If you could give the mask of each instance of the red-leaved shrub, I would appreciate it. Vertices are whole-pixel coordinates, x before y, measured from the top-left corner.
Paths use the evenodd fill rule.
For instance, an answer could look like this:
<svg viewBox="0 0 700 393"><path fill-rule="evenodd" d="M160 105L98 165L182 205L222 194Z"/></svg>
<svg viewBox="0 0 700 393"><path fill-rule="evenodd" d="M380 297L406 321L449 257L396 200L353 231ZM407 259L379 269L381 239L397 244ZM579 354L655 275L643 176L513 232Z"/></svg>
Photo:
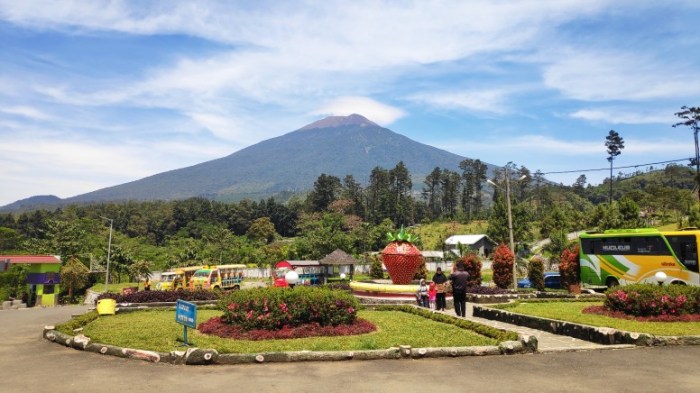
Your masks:
<svg viewBox="0 0 700 393"><path fill-rule="evenodd" d="M295 327L284 327L278 330L259 329L251 330L245 330L238 325L234 325L224 322L221 317L215 317L203 323L199 324L198 329L201 333L206 334L215 335L224 338L252 340L286 339L325 336L341 336L365 334L376 330L376 326L367 320L362 319L358 319L351 325L323 326L317 323L311 323Z"/></svg>
<svg viewBox="0 0 700 393"><path fill-rule="evenodd" d="M578 243L573 246L567 247L561 254L559 265L559 270L563 287L566 288L570 286L580 284L580 272L579 249Z"/></svg>
<svg viewBox="0 0 700 393"><path fill-rule="evenodd" d="M515 258L513 253L507 245L501 243L495 250L493 254L493 262L492 266L494 283L500 288L504 289L512 286L513 280L513 266Z"/></svg>
<svg viewBox="0 0 700 393"><path fill-rule="evenodd" d="M477 254L473 253L469 253L458 260L464 263L465 271L469 274L469 278L467 286L472 287L481 286L482 281L481 272L482 265L481 258Z"/></svg>

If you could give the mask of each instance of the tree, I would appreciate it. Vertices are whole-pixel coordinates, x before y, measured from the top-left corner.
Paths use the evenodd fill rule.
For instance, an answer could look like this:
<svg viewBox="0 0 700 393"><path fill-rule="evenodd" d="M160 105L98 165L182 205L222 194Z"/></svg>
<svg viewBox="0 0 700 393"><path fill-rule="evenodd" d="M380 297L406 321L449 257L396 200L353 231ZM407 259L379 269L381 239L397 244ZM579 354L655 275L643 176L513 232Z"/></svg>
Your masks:
<svg viewBox="0 0 700 393"><path fill-rule="evenodd" d="M393 169L389 171L389 203L390 213L389 218L398 225L409 225L413 224L413 200L410 195L412 184L410 174L403 161L400 161Z"/></svg>
<svg viewBox="0 0 700 393"><path fill-rule="evenodd" d="M605 145L607 149L608 157L607 159L610 163L610 175L609 198L609 203L612 204L612 187L613 177L612 173L613 169L613 162L616 157L621 154L621 150L624 149L624 141L622 137L614 130L610 130L608 135L606 139Z"/></svg>
<svg viewBox="0 0 700 393"><path fill-rule="evenodd" d="M246 234L248 238L254 241L261 241L267 243L273 241L276 235L275 228L269 217L262 217L253 221Z"/></svg>
<svg viewBox="0 0 700 393"><path fill-rule="evenodd" d="M341 183L339 178L331 175L321 174L314 183L314 187L307 198L307 202L311 211L314 212L321 212L326 210L326 209L332 202L336 200L339 195L342 188Z"/></svg>
<svg viewBox="0 0 700 393"><path fill-rule="evenodd" d="M583 196L585 191L585 187L587 182L587 178L585 174L582 174L577 178L572 187L573 187L574 192L580 196Z"/></svg>
<svg viewBox="0 0 700 393"><path fill-rule="evenodd" d="M493 279L495 284L500 288L504 289L513 285L513 265L515 261L515 256L508 246L504 244L501 244L494 250L492 268L493 266Z"/></svg>
<svg viewBox="0 0 700 393"><path fill-rule="evenodd" d="M138 282L141 277L145 277L150 278L151 274L151 262L143 260L139 260L132 263L128 268L129 275L134 281Z"/></svg>
<svg viewBox="0 0 700 393"><path fill-rule="evenodd" d="M366 215L363 190L361 185L356 181L352 175L347 175L343 180L343 190L342 197L352 202L351 212L361 218L364 219Z"/></svg>
<svg viewBox="0 0 700 393"><path fill-rule="evenodd" d="M692 129L694 134L695 154L695 158L691 160L691 165L695 165L696 169L696 181L698 189L698 199L700 199L700 150L698 142L698 133L700 130L700 107L693 107L681 106L682 111L676 113L674 115L684 120L673 125L674 128L678 126L687 126Z"/></svg>
<svg viewBox="0 0 700 393"><path fill-rule="evenodd" d="M440 167L435 167L431 173L427 175L424 181L425 186L423 189L422 195L426 201L431 219L436 219L440 217L441 207L440 199L441 189L441 177L442 171Z"/></svg>
<svg viewBox="0 0 700 393"><path fill-rule="evenodd" d="M388 211L389 197L389 171L380 167L375 167L371 172L369 182L367 189L367 213L368 221L372 222L376 224L389 217Z"/></svg>
<svg viewBox="0 0 700 393"><path fill-rule="evenodd" d="M88 282L89 274L89 270L79 259L72 257L60 268L60 277L62 285L68 286L68 295L71 302L73 301L74 289L83 287Z"/></svg>

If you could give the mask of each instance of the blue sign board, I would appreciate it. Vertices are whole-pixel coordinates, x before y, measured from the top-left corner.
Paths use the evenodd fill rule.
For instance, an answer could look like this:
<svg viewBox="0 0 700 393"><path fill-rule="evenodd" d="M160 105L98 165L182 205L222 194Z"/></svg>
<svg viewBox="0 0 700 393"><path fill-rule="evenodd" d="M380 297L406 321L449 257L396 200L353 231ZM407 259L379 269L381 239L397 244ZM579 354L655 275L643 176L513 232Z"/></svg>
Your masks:
<svg viewBox="0 0 700 393"><path fill-rule="evenodd" d="M178 299L176 305L176 317L175 315L176 322L190 328L196 329L197 315L197 307L195 304Z"/></svg>

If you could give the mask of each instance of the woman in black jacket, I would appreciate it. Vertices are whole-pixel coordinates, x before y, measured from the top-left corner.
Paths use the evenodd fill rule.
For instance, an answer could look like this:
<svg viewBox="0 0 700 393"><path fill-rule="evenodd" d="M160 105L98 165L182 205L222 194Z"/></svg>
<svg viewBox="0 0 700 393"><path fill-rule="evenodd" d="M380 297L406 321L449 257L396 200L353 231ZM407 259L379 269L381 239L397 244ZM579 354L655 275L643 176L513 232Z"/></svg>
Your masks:
<svg viewBox="0 0 700 393"><path fill-rule="evenodd" d="M439 311L444 311L446 307L446 296L445 283L447 282L447 278L442 271L442 270L439 266L431 280L436 284L437 291L436 298L436 309Z"/></svg>

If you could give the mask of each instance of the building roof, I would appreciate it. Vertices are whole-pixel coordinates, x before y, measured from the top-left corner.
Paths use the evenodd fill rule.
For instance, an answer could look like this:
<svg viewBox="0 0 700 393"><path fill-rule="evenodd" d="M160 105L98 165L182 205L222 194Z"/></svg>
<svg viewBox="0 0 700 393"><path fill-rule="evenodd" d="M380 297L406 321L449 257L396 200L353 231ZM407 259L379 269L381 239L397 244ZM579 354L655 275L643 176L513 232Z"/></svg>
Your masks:
<svg viewBox="0 0 700 393"><path fill-rule="evenodd" d="M60 264L61 260L59 256L45 255L0 255L0 263L4 263L8 262L11 264Z"/></svg>
<svg viewBox="0 0 700 393"><path fill-rule="evenodd" d="M451 236L445 240L445 245L457 245L458 243L464 245L471 245L475 244L481 240L481 239L486 238L492 245L497 243L489 238L484 234L474 234L472 235L457 235Z"/></svg>
<svg viewBox="0 0 700 393"><path fill-rule="evenodd" d="M323 265L353 265L359 263L355 258L340 249L337 249L319 261Z"/></svg>
<svg viewBox="0 0 700 393"><path fill-rule="evenodd" d="M318 266L320 265L319 261L311 260L284 260L284 262L286 262L293 266Z"/></svg>
<svg viewBox="0 0 700 393"><path fill-rule="evenodd" d="M442 259L444 254L442 251L421 251L422 256L426 258L440 258Z"/></svg>

